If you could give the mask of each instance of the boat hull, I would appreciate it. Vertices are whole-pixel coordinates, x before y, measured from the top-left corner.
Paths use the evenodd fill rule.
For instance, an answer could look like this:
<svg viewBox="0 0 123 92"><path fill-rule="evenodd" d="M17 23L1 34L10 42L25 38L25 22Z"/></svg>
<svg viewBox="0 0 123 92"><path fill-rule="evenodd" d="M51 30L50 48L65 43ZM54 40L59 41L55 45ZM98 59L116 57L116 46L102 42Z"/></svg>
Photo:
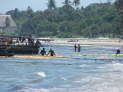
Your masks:
<svg viewBox="0 0 123 92"><path fill-rule="evenodd" d="M17 47L12 47L8 49L8 53L9 52L16 54L37 54L38 52L38 48L35 46L15 46Z"/></svg>

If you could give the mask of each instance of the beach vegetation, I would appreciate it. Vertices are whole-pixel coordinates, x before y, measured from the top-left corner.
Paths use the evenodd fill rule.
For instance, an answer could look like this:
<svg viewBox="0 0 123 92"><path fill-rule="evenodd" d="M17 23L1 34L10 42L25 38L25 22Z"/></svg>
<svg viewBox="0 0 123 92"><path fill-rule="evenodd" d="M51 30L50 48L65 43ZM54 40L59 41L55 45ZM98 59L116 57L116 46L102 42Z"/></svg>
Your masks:
<svg viewBox="0 0 123 92"><path fill-rule="evenodd" d="M62 7L56 7L55 0L49 0L47 9L43 11L39 10L40 11L32 11L34 10L30 7L27 8L27 10L20 10L16 8L16 9L8 11L6 14L8 14L12 16L18 26L18 31L14 34L21 35L35 34L38 36L47 37L51 36L58 37L85 37L89 38L104 37L111 37L109 38L119 37L119 35L121 35L122 28L119 24L119 22L121 19L121 17L118 10L116 6L117 4L119 7L118 3L114 4L104 3L100 3L92 4L86 7L81 7L75 8L73 5L77 6L80 4L80 0L74 0L74 5L68 0L65 0Z"/></svg>

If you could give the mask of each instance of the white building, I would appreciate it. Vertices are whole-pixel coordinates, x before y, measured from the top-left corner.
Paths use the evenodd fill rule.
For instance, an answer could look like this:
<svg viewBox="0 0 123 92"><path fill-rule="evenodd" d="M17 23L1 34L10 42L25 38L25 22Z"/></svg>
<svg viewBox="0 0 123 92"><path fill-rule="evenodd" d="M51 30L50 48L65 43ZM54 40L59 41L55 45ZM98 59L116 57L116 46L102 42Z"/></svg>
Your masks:
<svg viewBox="0 0 123 92"><path fill-rule="evenodd" d="M17 28L16 24L12 18L11 15L0 15L0 33L14 32L18 29Z"/></svg>

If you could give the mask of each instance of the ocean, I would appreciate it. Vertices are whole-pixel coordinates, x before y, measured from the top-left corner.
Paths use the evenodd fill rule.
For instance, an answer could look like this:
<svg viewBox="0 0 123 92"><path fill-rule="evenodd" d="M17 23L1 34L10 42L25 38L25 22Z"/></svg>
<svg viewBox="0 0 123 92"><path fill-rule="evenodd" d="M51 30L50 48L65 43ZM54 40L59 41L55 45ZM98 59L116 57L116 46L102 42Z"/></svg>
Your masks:
<svg viewBox="0 0 123 92"><path fill-rule="evenodd" d="M113 46L97 46L85 45L81 46L81 52L74 52L74 48L73 46L63 45L54 45L56 46L46 47L47 52L51 47L54 51L55 51L57 56L64 56L66 57L56 58L39 58L35 59L31 58L17 58L12 57L4 58L0 58L0 92L123 92L123 55L119 56L113 55L111 54L116 53L116 49L121 47ZM122 49L121 52L123 52Z"/></svg>

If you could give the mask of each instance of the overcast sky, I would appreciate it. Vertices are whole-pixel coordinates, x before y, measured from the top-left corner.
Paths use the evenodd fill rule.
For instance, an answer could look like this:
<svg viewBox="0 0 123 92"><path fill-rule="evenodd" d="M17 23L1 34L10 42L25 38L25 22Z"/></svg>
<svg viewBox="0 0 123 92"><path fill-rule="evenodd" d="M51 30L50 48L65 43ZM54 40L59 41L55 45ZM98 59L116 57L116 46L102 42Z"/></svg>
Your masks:
<svg viewBox="0 0 123 92"><path fill-rule="evenodd" d="M5 13L7 11L17 8L21 10L23 10L27 9L28 5L29 6L34 10L43 10L47 8L47 1L49 0L0 0L1 1L0 4L0 13ZM91 3L92 3L106 2L108 0L81 0L81 6L84 6L85 7ZM58 7L62 6L62 2L66 1L64 0L55 0Z"/></svg>

